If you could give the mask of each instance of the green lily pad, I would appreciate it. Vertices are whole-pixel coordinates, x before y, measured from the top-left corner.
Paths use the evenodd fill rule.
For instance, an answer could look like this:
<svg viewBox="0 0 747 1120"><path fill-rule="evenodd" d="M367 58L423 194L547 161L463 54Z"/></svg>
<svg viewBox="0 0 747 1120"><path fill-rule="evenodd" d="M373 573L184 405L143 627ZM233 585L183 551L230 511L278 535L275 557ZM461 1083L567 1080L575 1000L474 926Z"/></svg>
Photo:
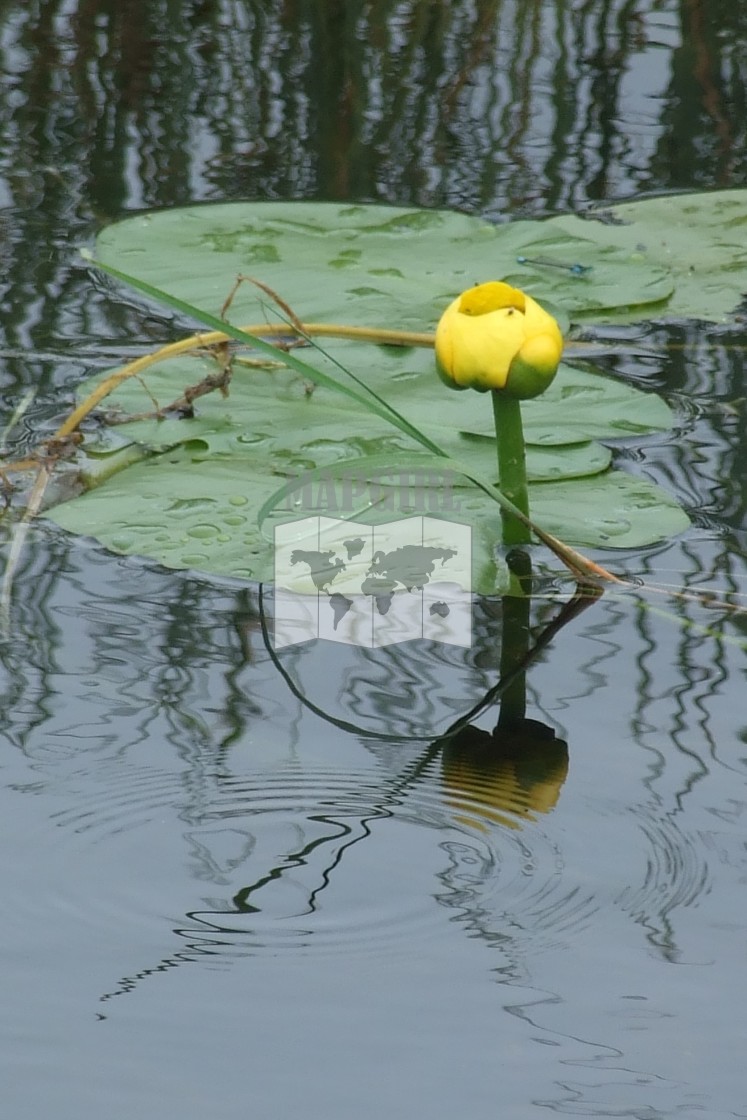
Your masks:
<svg viewBox="0 0 747 1120"><path fill-rule="evenodd" d="M293 518L293 502L281 501L274 515L260 527L257 514L262 504L272 499L281 481L261 459L194 459L189 446L183 446L140 463L109 479L105 484L51 510L46 515L69 531L92 536L119 554L149 556L167 567L196 569L244 579L269 580L273 578L273 528L276 523ZM688 519L674 501L650 482L609 470L593 477L559 483L538 483L532 489L533 514L542 526L574 544L632 548L682 531ZM472 526L473 533L473 590L485 594L502 593L508 586L504 571L496 564L495 547L500 537L500 517L497 505L471 485L458 485L445 510L438 508L444 488L431 504L423 502L422 494L415 510L430 509L434 516ZM377 523L407 514L395 501L368 515L364 500L354 519ZM310 489L312 500L328 500L332 487L321 483ZM331 516L348 516L345 509L332 508ZM417 458L406 461L412 479ZM365 460L358 465L365 478Z"/></svg>
<svg viewBox="0 0 747 1120"><path fill-rule="evenodd" d="M507 278L540 299L556 303L570 313L639 307L667 301L675 285L667 264L648 261L628 245L618 249L613 241L602 243L584 222L572 233L555 224L556 220L496 225L459 213L326 203L267 202L206 205L139 215L108 227L99 236L96 249L103 260L217 315L238 274L251 275L276 290L304 321L333 321L422 331L432 329L455 293L487 279ZM257 289L243 284L231 307L232 322L257 322ZM589 270L578 277L568 270L578 263ZM551 264L518 264L518 258Z"/></svg>
<svg viewBox="0 0 747 1120"><path fill-rule="evenodd" d="M339 497L349 478L378 479L381 473L405 472L412 485L430 490L410 512L429 512L473 526L474 586L485 594L502 590L503 575L493 559L501 531L498 507L463 477L449 478L446 486L459 489L458 500L443 512L444 477L435 469L433 456L417 448L405 435L344 397L318 386L312 393L300 378L286 370L238 367L227 399L215 392L196 401L194 419L137 420L112 428L100 442L89 441L93 453L136 443L156 454L47 514L63 528L94 536L114 551L150 556L170 567L190 567L243 578L270 579L273 571L272 531L274 523L293 514L293 505L281 493L274 512L264 525L258 524L259 510L291 480L317 473L311 492L315 511L373 521L407 515L398 496L372 511L364 498L353 506ZM541 510L544 523L569 543L632 547L646 545L685 528L688 520L672 499L654 485L609 470L609 449L583 437L591 432L611 437L666 427L671 414L658 398L571 367L560 369L553 400L525 402L526 427L538 442L528 447L531 511ZM451 393L436 380L430 351L395 352L383 360L377 348L342 343L348 361L441 445L447 453L485 478L497 477L491 403L484 394ZM205 359L183 358L156 366L147 373L147 389L140 379L125 381L113 399L131 415L153 408L154 399L162 406L181 396L186 385L198 382L211 368Z"/></svg>
<svg viewBox="0 0 747 1120"><path fill-rule="evenodd" d="M286 368L246 366L238 356L228 397L215 393L198 398L192 419L136 419L88 441L88 450L102 455L119 446L138 445L154 455L46 514L63 527L93 536L118 553L149 555L163 564L261 580L273 578L273 525L294 515L287 493L289 479L326 480L333 491L352 476L381 486L381 473L410 472L420 490L420 509L362 497L353 507L325 509L332 515L374 521L421 511L440 516L448 489L459 496L444 516L473 527L474 589L488 594L504 588L495 556L501 521L497 505L462 476L445 480L435 460L401 431L330 388L312 387ZM635 305L658 305L674 291L670 271L634 259L628 250L598 245L592 239L553 232L548 222L496 227L458 214L327 204L262 203L206 206L139 216L103 231L98 243L104 260L213 313L221 308L236 273L252 273L279 293L304 320L430 330L452 295L477 280L503 274L545 299L561 301L574 310L612 307L622 314ZM664 401L608 378L563 364L548 394L523 406L532 514L540 524L571 544L628 548L646 546L683 530L689 522L674 500L651 483L609 470L610 451L598 442L667 430L672 416ZM324 348L302 350L304 361L342 382L348 368L467 469L492 481L496 474L492 408L486 394L450 392L437 381L431 349L383 347L345 340L325 340ZM216 368L208 358L185 357L156 366L121 385L109 403L131 416L169 405ZM231 309L232 321L261 322L270 313L266 294L244 284ZM594 270L569 273L569 261Z"/></svg>
<svg viewBox="0 0 747 1120"><path fill-rule="evenodd" d="M455 293L485 279L503 278L576 317L601 321L638 320L655 315L723 321L747 294L747 189L664 196L619 204L582 218L572 215L497 225L452 212L316 203L236 203L193 207L136 216L105 229L97 241L101 258L215 313L222 305L237 273L254 275L278 291L309 322L334 317L355 323L422 330L431 328ZM256 318L256 293L239 291L233 309L234 322L244 313Z"/></svg>
<svg viewBox="0 0 747 1120"><path fill-rule="evenodd" d="M592 212L589 219L567 216L552 219L552 226L571 237L587 237L603 249L614 247L619 252L628 252L631 259L648 266L667 269L675 280L674 290L661 311L663 317L725 322L747 295L747 189L665 196L615 205L596 216ZM595 311L593 317L605 322L620 318L613 311L599 316ZM642 315L637 312L627 318L641 319Z"/></svg>
<svg viewBox="0 0 747 1120"><path fill-rule="evenodd" d="M113 430L121 437L160 450L185 441L202 441L206 456L261 454L282 460L298 456L306 469L339 459L389 449L392 453L412 451L412 442L377 416L361 415L361 408L349 399L319 387L312 389L288 370L247 368L237 364L228 398L215 393L197 400L194 419L138 420ZM594 473L607 467L610 455L602 448L589 445L590 440L636 436L667 430L672 424L671 410L659 397L596 374L562 364L553 386L540 398L524 403L523 412L530 476L539 479ZM487 394L451 392L435 380L432 350L383 349L358 343L328 341L325 347L327 355L311 350L305 356L314 367L340 377L335 361L348 367L453 456L460 454L470 436L490 439L490 470L495 462L493 413ZM186 386L198 383L212 368L207 362L187 357L154 366L143 380L132 378L122 384L110 401L127 414L140 414L179 399ZM92 388L100 379L96 377L81 390ZM559 450L571 444L573 451ZM471 450L478 453L475 439Z"/></svg>

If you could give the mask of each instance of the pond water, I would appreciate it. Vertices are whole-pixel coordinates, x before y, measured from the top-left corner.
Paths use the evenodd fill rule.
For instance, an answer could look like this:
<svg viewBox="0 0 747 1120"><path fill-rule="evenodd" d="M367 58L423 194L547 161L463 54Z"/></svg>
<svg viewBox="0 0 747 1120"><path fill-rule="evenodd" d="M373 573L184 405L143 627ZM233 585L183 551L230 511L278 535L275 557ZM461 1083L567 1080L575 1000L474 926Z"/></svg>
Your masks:
<svg viewBox="0 0 747 1120"><path fill-rule="evenodd" d="M609 332L609 341L633 344L604 360L611 373L663 394L676 410L675 432L614 449L618 465L666 485L689 510L693 528L675 542L636 553L594 555L661 590L609 592L571 619L538 654L527 675L527 712L555 737L498 755L478 743L445 746L438 736L486 696L500 675L501 604L476 603L472 649L413 642L378 652L315 642L275 659L266 646L259 588L125 559L40 521L26 539L1 625L0 801L2 929L0 1047L5 1114L12 1118L265 1117L496 1116L744 1117L747 726L744 707L745 565L744 327L652 324ZM0 385L4 424L30 389L34 394L7 444L14 455L55 429L82 378L178 334L179 322L90 277L75 254L102 223L134 209L206 199L325 198L451 207L494 218L546 214L652 190L743 186L747 162L745 98L747 14L741 5L684 0L451 3L231 3L227 0L38 0L3 4L0 193L3 256ZM560 613L561 597L533 603L534 638ZM493 704L472 722L490 732L499 714ZM6 563L13 528L1 525Z"/></svg>

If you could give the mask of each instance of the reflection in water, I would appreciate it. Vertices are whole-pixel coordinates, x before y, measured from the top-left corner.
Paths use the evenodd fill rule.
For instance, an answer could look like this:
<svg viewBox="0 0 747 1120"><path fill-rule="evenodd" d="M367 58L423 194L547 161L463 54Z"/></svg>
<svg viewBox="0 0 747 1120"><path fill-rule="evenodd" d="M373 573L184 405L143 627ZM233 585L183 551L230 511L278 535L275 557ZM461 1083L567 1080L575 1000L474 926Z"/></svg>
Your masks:
<svg viewBox="0 0 747 1120"><path fill-rule="evenodd" d="M444 744L442 758L444 788L448 804L456 810L455 821L487 832L494 823L515 829L520 828L522 820L535 821L536 815L546 813L555 807L568 771L568 748L566 743L556 738L552 729L539 721L527 719L520 730L501 734L499 727L491 734L470 726Z"/></svg>
<svg viewBox="0 0 747 1120"><path fill-rule="evenodd" d="M713 761L742 775L742 761L730 728L729 699L733 687L732 640L746 635L744 590L747 586L744 553L728 550L714 564L711 540L696 536L672 544L663 556L668 566L664 568L659 557L653 554L646 565L652 583L674 587L671 596L652 599L665 612L670 624L663 628L655 622L652 611L639 610L636 622L639 640L636 656L637 678L634 703L631 707L631 726L636 739L650 753L649 789L665 805L681 813L697 785L707 780ZM742 613L733 613L736 604Z"/></svg>
<svg viewBox="0 0 747 1120"><path fill-rule="evenodd" d="M745 14L739 5L660 4L609 0L601 8L568 0L556 3L495 0L478 8L461 0L445 5L380 0L349 4L237 5L225 0L204 4L109 0L6 4L7 81L14 94L1 121L6 144L18 127L28 126L10 182L24 201L66 202L69 210L82 197L106 215L128 206L174 205L198 196L384 198L502 212L520 205L557 209L652 185L672 187L691 181L694 168L720 186L744 180L746 144L738 75L744 64Z"/></svg>
<svg viewBox="0 0 747 1120"><path fill-rule="evenodd" d="M155 1031L153 1013L206 976L228 971L251 978L280 962L310 972L408 976L414 1001L421 998L419 961L465 958L484 946L475 969L490 969L494 1005L531 1024L532 1045L553 1045L552 1055L527 1058L543 1086L542 1098L568 1109L568 1084L584 1105L607 1099L583 1083L585 1064L595 1082L622 1081L637 1102L647 1065L630 1059L629 1019L608 1019L616 1000L646 994L648 981L636 979L642 959L699 964L706 953L687 936L725 871L715 853L728 850L734 882L747 871L737 839L740 824L715 819L720 762L695 745L710 775L685 798L688 814L671 812L680 777L674 752L662 752L648 790L635 766L636 747L654 732L629 728L643 656L656 647L662 686L678 668L680 631L649 611L644 632L636 619L635 598L604 598L563 630L530 669L522 747L513 731L493 733L495 705L454 743L397 740L402 710L389 705L390 739L359 740L310 714L294 699L263 648L255 593L168 574L131 560L114 562L96 547L70 549L67 536L36 537L19 578L15 631L1 652L8 669L24 668L14 699L22 722L25 694L34 699L34 718L2 753L15 781L3 797L23 801L25 818L42 821L28 848L35 884L13 898L12 927L72 928L82 961L91 942L118 936L92 991L100 1017L143 1015L143 1031ZM498 678L502 612L494 602L483 606L473 664L444 662L439 678L435 659L425 650L428 685L472 704ZM365 678L362 655L353 650L327 667L338 691ZM380 652L377 686L394 694L399 673L414 673L401 648L393 661ZM579 669L609 647L614 630L620 645L591 679L579 684ZM606 952L633 963L611 997ZM52 569L44 542L62 542L67 573ZM558 737L545 736L532 720L539 701ZM700 792L707 815L708 845L697 834L702 822L692 804ZM673 718L677 701L661 694L655 718ZM605 991L605 1008L585 1004L587 989ZM717 729L735 710L708 709ZM492 1014L477 1011L475 1029L488 1031ZM39 638L41 610L49 626L50 646ZM292 980L276 996L293 1007ZM537 618L552 623L549 605L537 603ZM733 649L725 647L723 664L736 674ZM425 969L430 991L445 982ZM651 999L647 1029L662 1002ZM455 712L443 705L440 715L447 726ZM79 1000L91 1011L90 985ZM424 717L433 711L430 696L419 710ZM574 766L560 735L570 738Z"/></svg>
<svg viewBox="0 0 747 1120"><path fill-rule="evenodd" d="M502 916L507 899L517 896L502 880L508 862L497 826L533 820L532 811L548 812L555 803L568 767L567 748L546 725L524 717L506 721L506 704L512 716L526 705L515 689L531 662L528 626L523 626L518 648L505 652L517 620L514 605L505 603L501 666L509 667L498 726L492 736L470 726L407 757L407 743L392 741L400 756L397 766L371 775L315 769L306 764L283 764L276 773L259 772L251 782L233 775L228 764L217 774L214 794L203 797L200 815L186 836L197 879L225 885L254 867L255 875L228 898L205 899L208 908L189 912L187 925L173 932L188 941L188 948L123 982L103 1000L131 990L140 979L224 946L230 955L286 950L302 953L401 951L430 937L431 895L422 889L422 864L403 858L400 873L390 872L375 898L350 898L350 882L358 879L357 867L367 867L369 845L392 844L401 833L403 856L413 848L413 828L438 836L435 853L448 852L451 865L456 851L475 847L473 842L445 838L463 833L480 840L485 866L493 870L483 883L473 880L479 894L493 892L496 868L501 867ZM563 906L555 896L551 908L545 905L549 887L531 891L536 922L546 924L546 910L566 925L588 909L569 891L572 907ZM379 657L389 692L395 692L405 650L396 647L375 651L334 647L338 653ZM524 882L532 861L530 840L508 849L523 854L517 883ZM437 895L437 900L453 905L455 870L436 871L440 882L451 885L447 896ZM415 886L403 890L403 869L416 880ZM528 621L529 599L517 608L522 620ZM551 880L559 878L557 857L550 863ZM388 711L389 717L401 725L401 715ZM541 635L532 654L544 648ZM485 926L486 938L492 942L495 934ZM559 629L557 620L548 627L553 634ZM449 667L441 664L441 684ZM475 783L476 771L486 779Z"/></svg>
<svg viewBox="0 0 747 1120"><path fill-rule="evenodd" d="M383 918L356 905L337 908L335 883L347 873L383 822L406 851L414 829L428 831L452 864L457 852L476 851L487 876L472 883L475 911L469 919L490 941L504 926L508 851L520 859L511 882L522 883L531 870L538 899L549 890L555 899L542 921L585 919L601 905L599 887L590 893L565 880L562 859L539 822L556 805L568 772L568 748L549 726L526 717L519 727L462 727L455 738L423 744L422 729L433 714L433 691L452 698L439 717L452 722L455 702L471 708L492 675L480 665L500 663L500 617L491 603L478 616L478 646L456 666L424 649L427 690L410 689L406 720L398 703L378 711L382 737L365 742L374 770L358 772L346 762L339 771L290 758L299 716L284 683L262 649L257 602L249 593L208 592L203 584L148 575L137 562L120 561L115 595L110 562L94 550L80 577L39 579L38 571L50 569L42 550L29 549L19 586L34 582L38 596L16 615L16 638L4 651L8 697L6 739L15 738L37 773L53 784L65 803L49 815L55 826L100 843L145 827L172 806L178 806L194 878L230 891L225 899L214 898L198 921L238 938L247 950L271 946L277 938L300 949L403 944L409 931L428 926L428 892L413 886L401 896L420 900L411 914L396 899ZM647 855L642 879L609 899L650 931L651 940L672 960L678 956L671 915L698 897L706 885L703 856L675 819L651 807L615 810L633 815ZM622 694L654 703L645 659L658 649L659 713L632 730L644 747L667 711L676 723L685 696L702 709L700 651L681 630L644 611L639 622L639 676L624 687L633 662L620 645L613 662ZM597 650L625 625L625 600L604 599L585 617L580 646L564 633L540 662L539 698L577 722L583 708L564 699L563 668L570 666L586 698L610 693ZM373 651L348 650L334 675L336 693L345 696L345 671L353 683L379 678L377 689L395 697L402 673L412 676L419 660L396 646L372 664ZM676 761L658 751L649 786L655 797L665 775L673 810L693 786L686 771L681 788L672 787ZM161 740L173 746L173 760L143 769L137 746ZM690 688L671 691L668 665L684 670L692 662ZM509 925L529 929L521 895ZM413 718L421 745L395 737ZM703 779L708 776L701 740L691 748ZM30 649L24 635L45 632L48 641ZM701 712L717 728L722 714L716 705ZM144 630L138 612L150 602L153 619ZM454 886L462 871L433 871ZM583 674L586 656L601 672ZM561 650L569 640L575 653L570 659ZM242 775L245 754L253 777ZM56 666L64 655L65 677Z"/></svg>
<svg viewBox="0 0 747 1120"><path fill-rule="evenodd" d="M599 905L591 893L563 884L563 862L557 847L540 830L520 839L502 826L515 808L500 798L500 813L471 796L454 806L454 789L443 786L436 759L416 769L408 767L397 776L287 768L271 776L259 772L253 782L229 777L220 783L200 822L185 834L195 878L219 886L235 885L228 894L211 894L172 932L187 944L139 978L199 957L208 948L229 958L289 952L293 955L409 955L414 944L425 946L437 933L432 901L457 908L468 929L481 931L487 942L502 941L515 968L526 953L530 933L536 950L540 944L561 943L575 924L587 920ZM384 858L389 866L372 896L369 876ZM422 873L430 863L442 888L432 895ZM136 978L131 977L105 998L131 989Z"/></svg>
<svg viewBox="0 0 747 1120"><path fill-rule="evenodd" d="M7 315L2 327L8 348L48 348L62 352L150 335L165 340L164 313L149 315L96 289L72 261L71 246L101 222L138 207L172 206L200 199L285 198L355 199L462 209L503 219L508 213L546 213L653 188L742 185L747 169L747 137L740 74L744 73L747 13L741 5L639 2L609 0L601 7L570 0L504 0L483 4L381 0L356 3L267 5L163 0L10 0L3 5L3 63L0 72L0 205L13 219L0 223ZM47 390L79 380L75 369L59 380L54 365L17 354L4 360L4 384L18 394L24 384Z"/></svg>
<svg viewBox="0 0 747 1120"><path fill-rule="evenodd" d="M683 834L675 819L662 817L659 808L639 807L632 811L641 833L647 855L645 877L638 885L625 888L614 901L646 930L647 939L671 963L683 959L674 930L673 916L676 911L699 901L708 890L710 878L702 845L694 838Z"/></svg>
<svg viewBox="0 0 747 1120"><path fill-rule="evenodd" d="M645 807L636 809L647 854L641 885L617 892L583 884L567 867L560 846L537 822L555 807L568 771L568 747L549 726L527 717L512 726L500 720L492 734L470 725L418 752L406 742L393 740L385 756L375 740L370 749L387 763L373 771L323 769L298 760L242 777L229 755L217 773L202 772L202 797L192 803L190 830L185 834L194 878L229 891L209 896L172 932L187 945L150 968L123 980L103 1001L132 990L144 978L209 954L231 957L282 952L304 955L405 953L433 936L432 900L458 912L458 921L502 954L497 971L504 981L517 982L526 972L526 954L563 947L574 933L589 926L605 905L618 907L650 931L647 936L671 961L678 958L671 915L696 900L707 886L706 868L696 846L672 822L656 820ZM372 897L355 889L382 848L398 855ZM441 887L432 896L423 883L423 857L412 859L428 836L431 855L446 855L447 865L432 869ZM389 669L396 677L403 651Z"/></svg>

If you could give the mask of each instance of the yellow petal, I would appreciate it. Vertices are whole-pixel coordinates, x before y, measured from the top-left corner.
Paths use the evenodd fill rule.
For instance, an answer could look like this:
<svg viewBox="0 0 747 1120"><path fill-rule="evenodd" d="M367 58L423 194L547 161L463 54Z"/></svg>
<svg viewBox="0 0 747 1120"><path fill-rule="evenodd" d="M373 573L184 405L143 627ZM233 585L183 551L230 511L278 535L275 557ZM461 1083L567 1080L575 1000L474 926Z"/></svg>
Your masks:
<svg viewBox="0 0 747 1120"><path fill-rule="evenodd" d="M524 340L523 315L512 307L476 315L464 314L459 310L461 296L448 307L438 325L435 342L437 363L445 377L459 388L470 387L482 390L502 388L505 383L511 362Z"/></svg>
<svg viewBox="0 0 747 1120"><path fill-rule="evenodd" d="M477 316L505 308L512 308L521 312L525 310L525 296L523 292L510 286L504 282L492 281L474 287L463 293L459 300L459 311L470 316Z"/></svg>

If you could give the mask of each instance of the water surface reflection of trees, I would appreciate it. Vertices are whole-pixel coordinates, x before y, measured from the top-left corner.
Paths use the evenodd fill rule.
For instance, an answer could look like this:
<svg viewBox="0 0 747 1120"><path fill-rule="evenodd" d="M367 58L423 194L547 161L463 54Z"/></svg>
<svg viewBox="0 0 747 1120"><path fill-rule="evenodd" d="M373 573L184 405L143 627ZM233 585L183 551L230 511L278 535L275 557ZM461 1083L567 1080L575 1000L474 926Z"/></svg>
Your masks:
<svg viewBox="0 0 747 1120"><path fill-rule="evenodd" d="M373 199L454 206L499 216L520 209L540 212L650 187L724 186L742 181L747 157L744 83L747 17L744 6L700 0L603 0L493 0L486 4L390 0L362 2L291 0L275 5L224 0L38 0L2 6L5 95L0 112L7 200L38 217L109 217L134 206L172 205L207 197L312 197Z"/></svg>

